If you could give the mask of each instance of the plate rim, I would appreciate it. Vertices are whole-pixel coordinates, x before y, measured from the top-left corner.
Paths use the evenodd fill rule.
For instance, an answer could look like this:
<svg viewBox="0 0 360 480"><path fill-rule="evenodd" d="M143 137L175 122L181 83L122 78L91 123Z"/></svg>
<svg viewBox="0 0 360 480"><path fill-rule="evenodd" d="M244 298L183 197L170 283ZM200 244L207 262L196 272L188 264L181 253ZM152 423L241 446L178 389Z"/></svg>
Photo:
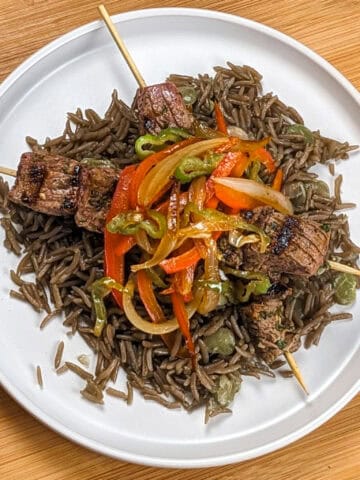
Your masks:
<svg viewBox="0 0 360 480"><path fill-rule="evenodd" d="M243 461L258 457L277 450L301 438L319 427L342 409L360 391L360 379L354 382L352 388L329 408L311 422L284 437L246 452L234 453L213 458L185 459L153 457L121 451L93 440L72 430L61 422L53 418L46 413L16 387L0 370L0 384L25 410L42 423L67 439L89 449L116 459L149 466L173 468L200 468L224 465ZM239 16L214 10L178 7L163 7L134 10L111 16L115 24L141 18L165 16L190 16L223 21L252 29L268 35L293 48L313 61L323 69L340 84L360 107L360 94L352 83L338 70L330 63L317 53L294 38L262 23ZM16 68L0 85L0 99L12 85L39 61L66 44L86 34L104 27L102 20L95 20L72 30L62 35L44 46L29 57Z"/></svg>

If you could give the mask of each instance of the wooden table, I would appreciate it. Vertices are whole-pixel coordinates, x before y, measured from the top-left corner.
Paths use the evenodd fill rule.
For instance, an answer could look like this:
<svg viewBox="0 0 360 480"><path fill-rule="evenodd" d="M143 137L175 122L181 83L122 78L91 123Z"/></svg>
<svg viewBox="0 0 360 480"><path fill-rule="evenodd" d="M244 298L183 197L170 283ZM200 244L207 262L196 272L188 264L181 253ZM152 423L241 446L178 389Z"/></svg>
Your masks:
<svg viewBox="0 0 360 480"><path fill-rule="evenodd" d="M4 391L0 389L0 478L4 480L67 479L82 480L112 480L116 478L157 479L180 479L234 480L238 478L264 480L274 479L331 480L355 480L360 478L360 395L330 421L316 431L286 448L261 458L236 465L209 469L181 471L143 467L112 460L75 445L46 428L18 406ZM360 0L305 0L301 1L291 0L228 0L216 2L212 0L159 1L135 0L109 1L105 3L112 14L128 10L149 7L182 6L215 9L245 17L264 23L294 37L319 53L341 71L356 87L360 88ZM78 26L98 18L96 8L97 0L0 0L0 81L31 54L50 41Z"/></svg>

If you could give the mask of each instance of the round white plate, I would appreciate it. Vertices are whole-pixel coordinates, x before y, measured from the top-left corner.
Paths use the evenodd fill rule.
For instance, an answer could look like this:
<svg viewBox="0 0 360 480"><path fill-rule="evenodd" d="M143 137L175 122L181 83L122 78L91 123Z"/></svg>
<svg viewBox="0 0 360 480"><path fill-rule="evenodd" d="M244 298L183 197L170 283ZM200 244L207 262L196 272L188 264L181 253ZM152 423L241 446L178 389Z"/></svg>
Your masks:
<svg viewBox="0 0 360 480"><path fill-rule="evenodd" d="M59 339L65 340L65 358L74 361L79 353L90 353L80 338L68 338L60 321L52 321L44 331L39 331L40 318L27 306L7 296L12 285L8 273L17 260L1 246L0 281L0 381L15 399L30 412L57 432L87 447L119 459L156 466L181 467L202 467L242 461L283 447L319 426L347 403L358 391L360 366L359 343L359 302L350 309L355 315L355 321L332 325L326 330L318 348L298 352L296 356L311 393L307 399L294 381L282 379L244 380L241 391L233 405L233 415L218 417L205 426L202 412L169 411L136 395L132 408L109 396L103 407L95 406L80 398L81 381L70 373L58 377L53 370L53 356ZM360 142L360 96L344 77L320 57L292 39L263 25L237 17L210 11L185 9L155 9L116 15L114 20L148 84L160 82L171 72L190 74L212 72L212 65L224 65L228 59L236 64L250 64L264 74L264 91L275 91L282 100L294 106L303 114L306 124L313 129L320 128L324 135L356 143ZM113 88L118 88L121 98L130 103L137 86L102 22L98 21L73 31L45 47L20 66L0 87L0 156L2 164L15 168L21 153L26 149L25 134L40 138L57 135L62 129L66 112L74 111L77 106L92 107L103 112L108 104ZM336 169L344 174L344 201L359 201L359 152ZM360 241L359 218L351 211L352 237ZM35 380L35 365L42 365L44 389L38 387ZM122 388L124 379L120 379L117 384Z"/></svg>

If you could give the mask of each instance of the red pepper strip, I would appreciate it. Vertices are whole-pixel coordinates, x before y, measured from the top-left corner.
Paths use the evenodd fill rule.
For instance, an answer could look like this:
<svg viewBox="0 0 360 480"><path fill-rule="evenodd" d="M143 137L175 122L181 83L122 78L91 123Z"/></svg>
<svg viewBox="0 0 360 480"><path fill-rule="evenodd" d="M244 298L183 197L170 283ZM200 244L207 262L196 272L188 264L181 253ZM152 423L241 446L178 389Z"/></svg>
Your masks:
<svg viewBox="0 0 360 480"><path fill-rule="evenodd" d="M239 159L238 161L230 173L231 177L234 177L241 178L245 172L251 162L250 157L244 153L242 152L238 152L239 154Z"/></svg>
<svg viewBox="0 0 360 480"><path fill-rule="evenodd" d="M191 335L189 325L189 321L183 298L179 293L175 292L171 294L172 305L174 313L178 321L180 330L185 339L187 348L191 356L194 358L195 354L195 349L193 341Z"/></svg>
<svg viewBox="0 0 360 480"><path fill-rule="evenodd" d="M276 173L272 184L272 188L277 191L281 191L283 178L283 172L281 168L279 168Z"/></svg>
<svg viewBox="0 0 360 480"><path fill-rule="evenodd" d="M219 200L214 196L213 195L210 199L205 202L205 207L207 208L211 208L216 209L219 203Z"/></svg>
<svg viewBox="0 0 360 480"><path fill-rule="evenodd" d="M250 210L255 208L261 205L261 202L255 200L248 195L233 191L232 189L219 184L215 184L215 194L218 199L227 206L235 209L244 210Z"/></svg>
<svg viewBox="0 0 360 480"><path fill-rule="evenodd" d="M198 248L194 247L189 250L175 257L172 257L168 259L163 260L160 265L167 274L172 274L178 272L187 268L197 263L201 258Z"/></svg>
<svg viewBox="0 0 360 480"><path fill-rule="evenodd" d="M194 137L189 138L174 144L166 148L147 157L139 164L135 174L134 175L129 196L130 209L135 209L137 205L137 198L139 187L147 173L158 163L169 155L191 144L199 141L199 139Z"/></svg>
<svg viewBox="0 0 360 480"><path fill-rule="evenodd" d="M235 146L239 145L240 140L236 137L229 137L229 141L221 145L214 150L215 153L226 153L232 150Z"/></svg>
<svg viewBox="0 0 360 480"><path fill-rule="evenodd" d="M257 160L261 162L265 167L268 171L270 173L271 173L275 172L276 168L274 160L270 153L264 148L260 148L258 149L253 151L250 155L250 159L253 161Z"/></svg>
<svg viewBox="0 0 360 480"><path fill-rule="evenodd" d="M206 184L207 200L213 197L214 193L214 185L213 178L218 177L226 177L230 175L232 171L239 161L243 162L243 158L244 154L241 152L229 152L224 155L224 158L220 161L219 165L215 168L211 175Z"/></svg>
<svg viewBox="0 0 360 480"><path fill-rule="evenodd" d="M146 270L141 270L137 272L137 284L139 292L140 297L149 316L154 323L159 323L167 320L158 302L154 293L152 283ZM161 337L170 352L174 346L176 332L172 332L172 333L161 335ZM178 356L182 356L182 351L178 352Z"/></svg>
<svg viewBox="0 0 360 480"><path fill-rule="evenodd" d="M104 234L104 252L105 276L111 277L120 284L124 284L125 260L124 255L116 255L116 248L122 236L110 233L105 227ZM112 201L111 206L106 218L106 224L116 215L121 212L129 210L129 190L130 186L136 166L132 165L124 168L120 175ZM118 290L113 290L112 294L115 300L122 309L122 295Z"/></svg>
<svg viewBox="0 0 360 480"><path fill-rule="evenodd" d="M140 298L147 312L151 319L154 323L158 323L166 321L166 318L158 302L154 293L152 282L146 271L147 270L141 270L136 273L137 282Z"/></svg>
<svg viewBox="0 0 360 480"><path fill-rule="evenodd" d="M222 111L221 110L220 105L216 102L214 106L216 123L218 131L226 135L227 133L227 125Z"/></svg>
<svg viewBox="0 0 360 480"><path fill-rule="evenodd" d="M115 252L117 256L125 255L136 243L136 239L132 236L118 235L118 240L116 245Z"/></svg>
<svg viewBox="0 0 360 480"><path fill-rule="evenodd" d="M186 303L192 299L192 290L197 262L187 268L174 274L173 284L175 288L175 290L183 296Z"/></svg>

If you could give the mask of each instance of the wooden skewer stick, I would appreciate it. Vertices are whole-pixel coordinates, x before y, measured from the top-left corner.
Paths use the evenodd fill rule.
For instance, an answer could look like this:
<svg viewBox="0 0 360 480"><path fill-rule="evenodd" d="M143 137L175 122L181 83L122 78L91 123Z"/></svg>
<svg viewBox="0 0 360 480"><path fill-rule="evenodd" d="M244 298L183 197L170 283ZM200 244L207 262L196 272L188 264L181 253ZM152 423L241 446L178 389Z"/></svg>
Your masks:
<svg viewBox="0 0 360 480"><path fill-rule="evenodd" d="M147 86L144 80L132 58L124 42L119 35L114 24L111 19L104 5L102 4L98 6L98 10L104 21L109 31L127 63L135 78L140 87L143 88Z"/></svg>
<svg viewBox="0 0 360 480"><path fill-rule="evenodd" d="M327 262L331 269L334 270L341 272L348 273L355 275L360 276L360 270L353 267L329 260L328 262Z"/></svg>
<svg viewBox="0 0 360 480"><path fill-rule="evenodd" d="M284 351L284 355L287 361L289 366L294 374L298 382L303 389L308 396L309 394L303 378L299 368L293 356L290 352L286 351Z"/></svg>
<svg viewBox="0 0 360 480"><path fill-rule="evenodd" d="M17 171L16 170L5 167L0 166L0 174L9 176L16 177L17 173Z"/></svg>

